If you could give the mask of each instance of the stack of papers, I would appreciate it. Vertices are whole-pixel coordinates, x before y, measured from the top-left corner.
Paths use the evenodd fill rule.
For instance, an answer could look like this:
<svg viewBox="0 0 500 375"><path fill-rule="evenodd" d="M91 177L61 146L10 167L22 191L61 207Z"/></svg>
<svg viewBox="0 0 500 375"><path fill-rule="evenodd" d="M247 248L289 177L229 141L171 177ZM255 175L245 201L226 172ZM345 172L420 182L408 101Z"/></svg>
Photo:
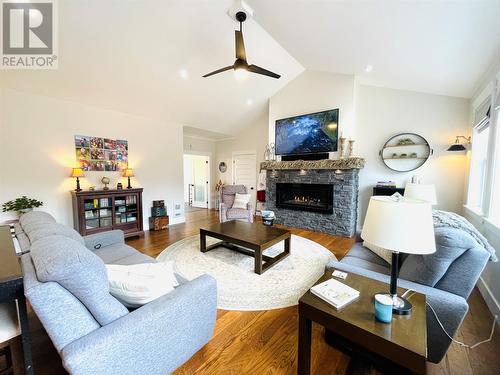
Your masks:
<svg viewBox="0 0 500 375"><path fill-rule="evenodd" d="M321 298L332 305L337 309L339 309L345 306L358 298L360 293L356 290L334 279L330 279L326 281L315 286L311 288L311 292L317 296Z"/></svg>

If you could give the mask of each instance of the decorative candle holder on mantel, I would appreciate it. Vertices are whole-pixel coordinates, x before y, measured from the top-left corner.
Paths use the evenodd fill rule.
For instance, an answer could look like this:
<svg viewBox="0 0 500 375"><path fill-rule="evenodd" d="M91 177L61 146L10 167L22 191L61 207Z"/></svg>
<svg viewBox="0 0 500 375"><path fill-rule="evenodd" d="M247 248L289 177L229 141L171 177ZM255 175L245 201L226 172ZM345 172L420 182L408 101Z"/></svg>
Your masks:
<svg viewBox="0 0 500 375"><path fill-rule="evenodd" d="M342 136L342 134L341 133L339 140L339 158L341 159L345 158L344 157L345 146L346 138Z"/></svg>

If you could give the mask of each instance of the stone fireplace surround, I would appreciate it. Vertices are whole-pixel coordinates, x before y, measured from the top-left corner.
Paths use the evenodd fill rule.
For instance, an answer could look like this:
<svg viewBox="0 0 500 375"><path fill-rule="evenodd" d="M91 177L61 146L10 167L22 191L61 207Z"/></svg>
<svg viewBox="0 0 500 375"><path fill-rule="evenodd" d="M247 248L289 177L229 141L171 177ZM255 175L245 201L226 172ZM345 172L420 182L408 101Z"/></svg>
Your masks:
<svg viewBox="0 0 500 375"><path fill-rule="evenodd" d="M275 223L283 225L317 231L335 235L352 237L356 231L358 205L359 169L364 168L364 158L346 158L342 159L311 161L269 161L261 163L261 170L266 170L266 209L274 211L276 216ZM288 209L276 207L276 185L278 183L333 184L333 213L324 213Z"/></svg>

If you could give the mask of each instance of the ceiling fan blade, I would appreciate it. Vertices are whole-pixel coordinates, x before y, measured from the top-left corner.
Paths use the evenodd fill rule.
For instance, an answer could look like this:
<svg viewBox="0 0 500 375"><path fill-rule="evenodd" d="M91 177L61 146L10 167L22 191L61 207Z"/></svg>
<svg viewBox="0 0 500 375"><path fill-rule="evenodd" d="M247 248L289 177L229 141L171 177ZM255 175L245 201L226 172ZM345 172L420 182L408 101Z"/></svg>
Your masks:
<svg viewBox="0 0 500 375"><path fill-rule="evenodd" d="M225 71L233 69L233 65L232 65L214 71L207 74L203 75L203 77L208 77Z"/></svg>
<svg viewBox="0 0 500 375"><path fill-rule="evenodd" d="M279 79L281 76L277 74L265 69L258 66L252 64L248 66L248 71L259 74L268 76L274 78Z"/></svg>
<svg viewBox="0 0 500 375"><path fill-rule="evenodd" d="M235 43L236 59L238 59L246 61L246 55L244 43L243 36L242 32L238 30L235 30Z"/></svg>

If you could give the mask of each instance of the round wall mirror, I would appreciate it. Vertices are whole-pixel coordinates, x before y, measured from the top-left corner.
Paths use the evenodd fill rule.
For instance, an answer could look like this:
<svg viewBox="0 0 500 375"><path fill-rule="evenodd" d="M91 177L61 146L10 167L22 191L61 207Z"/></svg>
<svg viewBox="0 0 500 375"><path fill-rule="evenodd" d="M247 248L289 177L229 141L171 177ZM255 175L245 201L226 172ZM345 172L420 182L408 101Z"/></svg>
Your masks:
<svg viewBox="0 0 500 375"><path fill-rule="evenodd" d="M400 172L407 172L412 171L422 166L428 159L432 155L433 151L425 138L415 133L401 133L389 138L382 148L379 153L385 165L392 170Z"/></svg>
<svg viewBox="0 0 500 375"><path fill-rule="evenodd" d="M220 162L219 165L219 170L221 173L225 173L227 169L227 166L225 162Z"/></svg>

